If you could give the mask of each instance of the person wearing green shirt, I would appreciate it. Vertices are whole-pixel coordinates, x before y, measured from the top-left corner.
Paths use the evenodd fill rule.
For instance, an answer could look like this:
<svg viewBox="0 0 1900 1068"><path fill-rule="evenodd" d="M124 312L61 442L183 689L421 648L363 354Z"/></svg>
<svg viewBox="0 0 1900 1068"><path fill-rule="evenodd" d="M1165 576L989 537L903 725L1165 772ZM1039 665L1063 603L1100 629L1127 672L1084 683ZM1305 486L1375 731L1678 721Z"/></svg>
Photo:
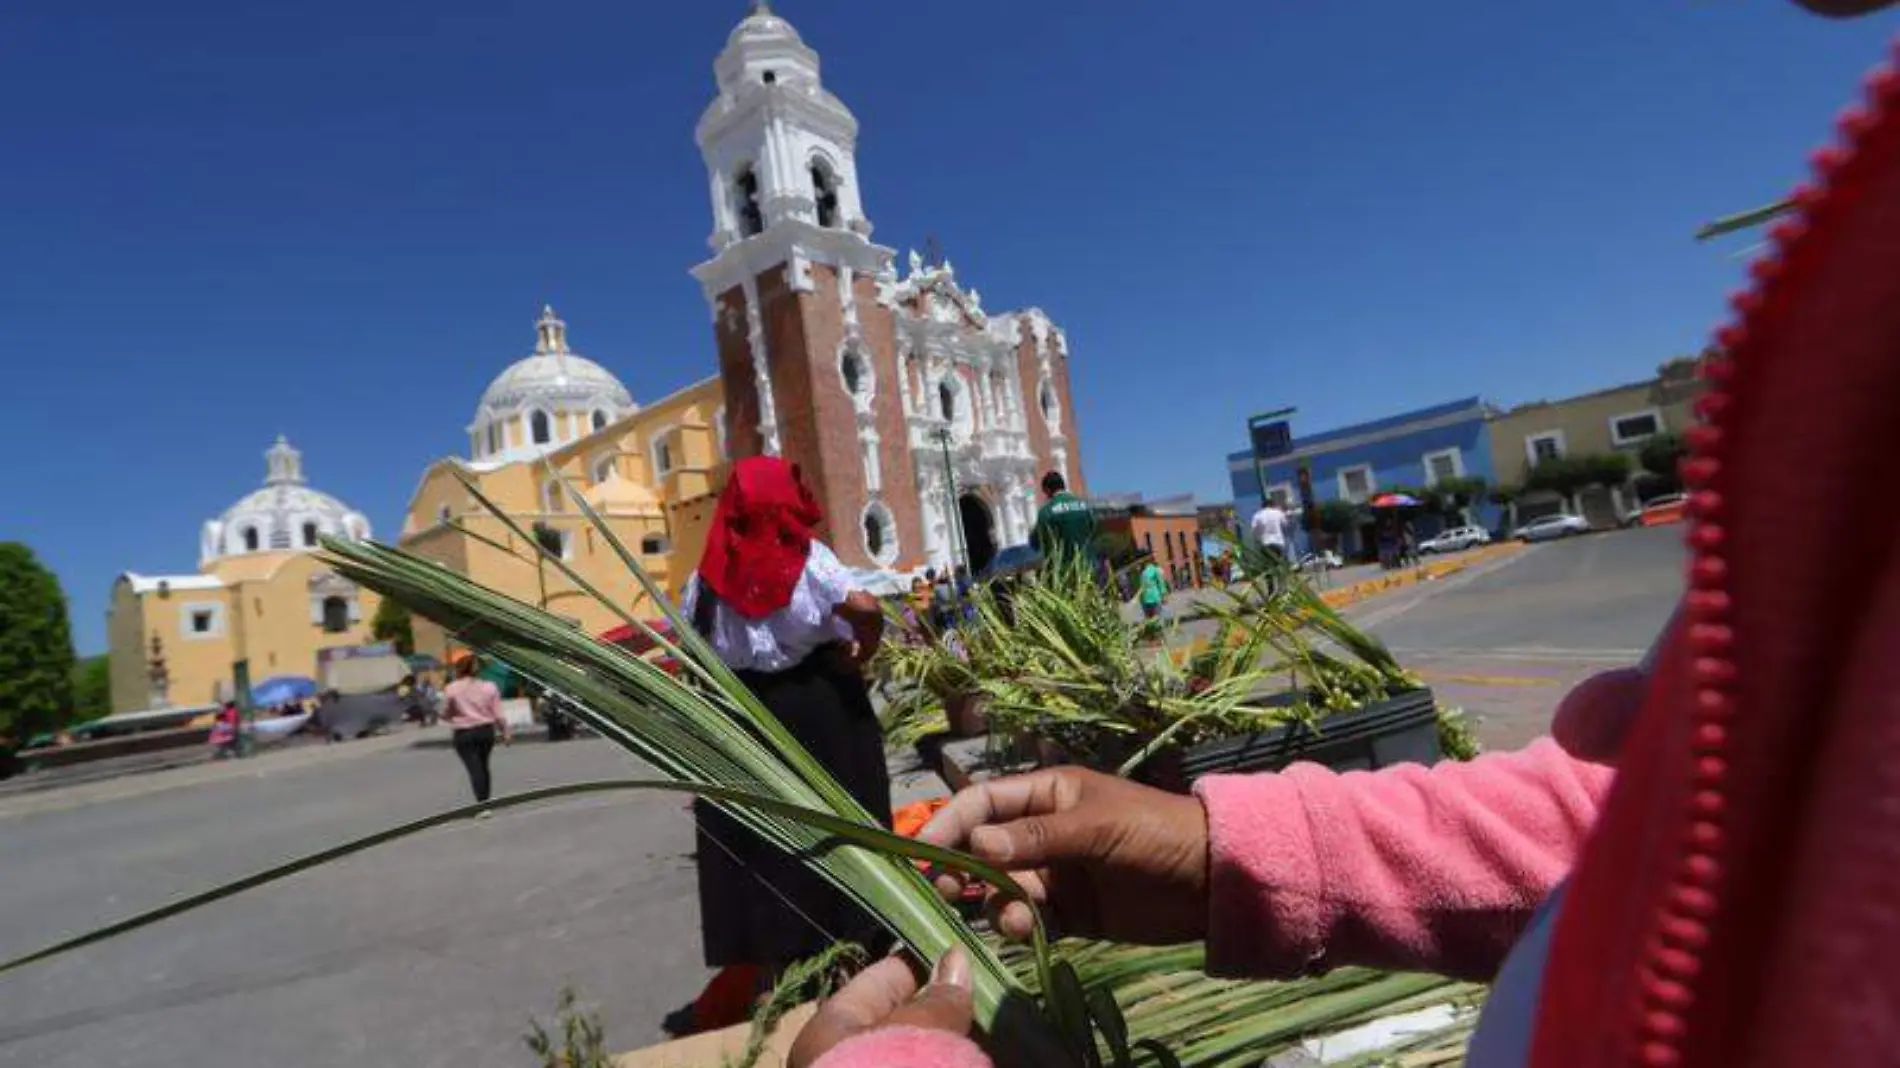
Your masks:
<svg viewBox="0 0 1900 1068"><path fill-rule="evenodd" d="M1138 585L1141 608L1145 618L1152 619L1158 617L1167 593L1167 583L1163 573L1157 562L1151 557L1140 573Z"/></svg>
<svg viewBox="0 0 1900 1068"><path fill-rule="evenodd" d="M1088 503L1068 492L1064 476L1051 470L1042 478L1041 487L1048 500L1040 507L1032 536L1032 542L1046 560L1060 553L1092 561L1094 557L1097 526L1093 511Z"/></svg>

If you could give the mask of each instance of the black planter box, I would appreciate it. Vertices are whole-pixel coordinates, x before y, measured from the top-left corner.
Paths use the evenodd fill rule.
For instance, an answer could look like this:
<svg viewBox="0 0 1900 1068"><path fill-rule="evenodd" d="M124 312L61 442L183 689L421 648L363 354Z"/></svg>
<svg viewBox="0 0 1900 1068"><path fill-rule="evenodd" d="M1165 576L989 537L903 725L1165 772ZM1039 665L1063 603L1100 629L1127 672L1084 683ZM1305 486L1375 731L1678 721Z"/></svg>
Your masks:
<svg viewBox="0 0 1900 1068"><path fill-rule="evenodd" d="M1440 758L1435 702L1430 688L1423 688L1402 693L1349 712L1324 717L1316 726L1294 723L1247 735L1219 739L1158 754L1135 771L1135 779L1171 790L1184 791L1198 778L1208 774L1277 771L1298 760L1319 763L1340 771L1374 769L1400 763L1435 764Z"/></svg>

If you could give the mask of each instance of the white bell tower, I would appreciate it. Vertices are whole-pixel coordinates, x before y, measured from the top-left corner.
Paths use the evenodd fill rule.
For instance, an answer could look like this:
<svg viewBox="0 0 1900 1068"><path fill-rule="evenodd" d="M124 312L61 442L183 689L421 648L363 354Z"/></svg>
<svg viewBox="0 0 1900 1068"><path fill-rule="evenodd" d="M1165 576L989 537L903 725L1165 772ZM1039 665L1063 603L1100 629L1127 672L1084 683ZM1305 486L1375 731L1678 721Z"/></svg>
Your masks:
<svg viewBox="0 0 1900 1068"><path fill-rule="evenodd" d="M715 256L734 244L790 221L867 238L873 230L863 211L855 162L856 118L821 82L819 58L787 21L773 13L764 0L755 0L750 12L733 31L714 66L719 92L696 126L696 139L707 166L714 227L709 242Z"/></svg>

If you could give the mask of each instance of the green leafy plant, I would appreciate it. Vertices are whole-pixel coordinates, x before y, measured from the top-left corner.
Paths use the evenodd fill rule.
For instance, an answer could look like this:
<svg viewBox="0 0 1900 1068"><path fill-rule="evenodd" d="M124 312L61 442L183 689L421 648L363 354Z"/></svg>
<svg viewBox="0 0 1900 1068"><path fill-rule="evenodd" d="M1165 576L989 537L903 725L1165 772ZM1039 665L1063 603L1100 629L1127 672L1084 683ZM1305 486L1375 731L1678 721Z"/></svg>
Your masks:
<svg viewBox="0 0 1900 1068"><path fill-rule="evenodd" d="M374 641L391 643L398 655L407 656L413 654L415 645L411 615L399 602L385 598L379 604L371 622L371 634Z"/></svg>
<svg viewBox="0 0 1900 1068"><path fill-rule="evenodd" d="M784 971L751 1019L746 1046L737 1056L726 1058L720 1068L754 1068L763 1056L770 1038L788 1012L809 1000L821 1000L829 996L851 970L865 962L864 948L853 943L839 942L828 947L817 955L795 963Z"/></svg>
<svg viewBox="0 0 1900 1068"><path fill-rule="evenodd" d="M552 1034L537 1020L530 1019L530 1032L523 1038L527 1048L538 1058L538 1068L613 1068L613 1057L606 1047L605 1030L596 1011L581 1008L572 988L563 988L558 1001L556 1027L559 1037Z"/></svg>
<svg viewBox="0 0 1900 1068"><path fill-rule="evenodd" d="M1003 592L981 587L974 593L975 619L942 640L907 640L886 644L885 661L894 685L886 726L906 739L940 721L942 702L962 692L982 695L992 734L1013 742L1035 737L1054 743L1074 758L1128 775L1166 748L1259 731L1288 721L1310 722L1419 685L1379 643L1344 620L1282 561L1253 545L1235 550L1247 579L1209 594L1180 621L1127 622L1119 599L1084 565L1047 566ZM1180 622L1211 623L1211 638L1191 645L1177 640Z"/></svg>

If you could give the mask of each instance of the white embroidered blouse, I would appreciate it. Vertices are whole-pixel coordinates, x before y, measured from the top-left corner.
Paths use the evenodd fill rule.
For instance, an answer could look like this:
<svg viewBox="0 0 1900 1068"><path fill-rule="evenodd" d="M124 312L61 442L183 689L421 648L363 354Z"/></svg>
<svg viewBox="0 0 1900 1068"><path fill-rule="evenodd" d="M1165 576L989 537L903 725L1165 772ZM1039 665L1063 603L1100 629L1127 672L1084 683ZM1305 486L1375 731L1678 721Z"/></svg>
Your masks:
<svg viewBox="0 0 1900 1068"><path fill-rule="evenodd" d="M803 570L787 605L761 619L747 619L722 601L714 606L710 640L716 652L730 668L771 673L794 667L822 645L853 638L852 629L832 612L857 586L850 573L827 546L813 539ZM681 613L691 625L700 590L700 578L695 572L682 595Z"/></svg>

